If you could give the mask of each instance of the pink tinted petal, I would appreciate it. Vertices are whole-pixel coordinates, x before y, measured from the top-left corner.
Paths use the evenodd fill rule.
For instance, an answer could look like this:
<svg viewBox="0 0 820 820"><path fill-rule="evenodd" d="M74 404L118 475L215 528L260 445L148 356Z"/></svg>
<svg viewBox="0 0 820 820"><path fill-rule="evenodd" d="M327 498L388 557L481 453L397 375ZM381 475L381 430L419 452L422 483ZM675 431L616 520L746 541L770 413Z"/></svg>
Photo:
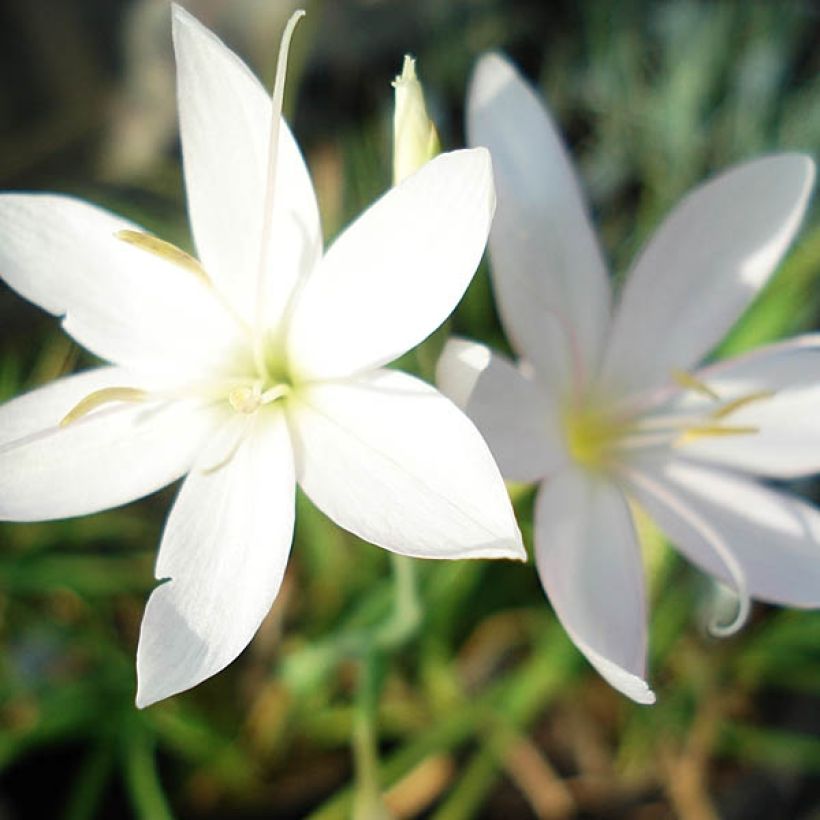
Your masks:
<svg viewBox="0 0 820 820"><path fill-rule="evenodd" d="M492 155L498 201L490 242L493 282L504 328L519 353L533 363L550 389L566 390L572 379L585 383L595 375L609 324L610 291L605 263L589 219L586 204L566 148L543 102L506 59L494 53L483 56L476 67L468 96L467 127L470 144L488 146Z"/></svg>
<svg viewBox="0 0 820 820"><path fill-rule="evenodd" d="M546 394L537 384L504 358L484 346L459 339L450 339L437 364L437 384L442 391L467 413L486 440L505 478L514 481L535 481L554 472L568 460L558 412L552 397Z"/></svg>
<svg viewBox="0 0 820 820"><path fill-rule="evenodd" d="M589 474L575 468L568 468L543 484L537 497L535 512L535 550L539 577L559 619L577 646L611 685L638 703L651 704L656 698L645 681L647 632L645 593L639 546L629 508L621 490L607 479Z"/></svg>

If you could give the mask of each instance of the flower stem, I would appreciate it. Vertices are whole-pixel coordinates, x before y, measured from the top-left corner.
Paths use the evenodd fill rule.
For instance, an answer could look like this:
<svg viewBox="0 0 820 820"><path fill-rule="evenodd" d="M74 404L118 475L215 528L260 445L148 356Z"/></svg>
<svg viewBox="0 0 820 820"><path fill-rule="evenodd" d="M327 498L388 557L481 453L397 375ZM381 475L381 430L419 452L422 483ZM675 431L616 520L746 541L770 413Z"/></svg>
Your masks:
<svg viewBox="0 0 820 820"><path fill-rule="evenodd" d="M353 800L353 820L390 820L390 816L381 797L379 778L379 764L377 748L377 737L376 714L382 679L382 665L376 652L371 652L364 657L361 662L356 702L352 741L355 767L355 790Z"/></svg>
<svg viewBox="0 0 820 820"><path fill-rule="evenodd" d="M374 643L381 649L389 650L396 648L408 640L416 631L421 621L421 609L418 597L418 591L414 560L390 552L394 581L394 606L390 618L376 631Z"/></svg>

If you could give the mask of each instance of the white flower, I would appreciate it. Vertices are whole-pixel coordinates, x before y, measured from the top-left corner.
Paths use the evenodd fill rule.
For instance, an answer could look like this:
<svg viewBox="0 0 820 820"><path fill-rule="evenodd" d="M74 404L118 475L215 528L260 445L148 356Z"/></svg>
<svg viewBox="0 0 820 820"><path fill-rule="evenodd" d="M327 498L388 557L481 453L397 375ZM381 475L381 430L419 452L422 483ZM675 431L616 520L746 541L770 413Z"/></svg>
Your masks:
<svg viewBox="0 0 820 820"><path fill-rule="evenodd" d="M739 596L738 626L748 609L748 596L798 606L820 605L820 516L813 505L756 481L755 476L788 479L820 471L820 336L805 336L692 372L737 319L768 278L797 231L815 175L811 159L797 154L773 155L737 166L694 190L670 214L638 258L613 311L606 268L573 170L556 130L538 98L505 60L489 54L477 66L467 106L470 143L490 147L496 176L498 209L490 240L495 290L502 321L521 362L516 366L483 346L455 340L445 351L439 366L439 386L467 410L487 439L507 479L542 482L535 505L535 551L539 574L556 613L578 647L611 684L638 702L651 703L655 698L645 681L646 609L641 560L629 501L642 505L688 558L736 590Z"/></svg>
<svg viewBox="0 0 820 820"><path fill-rule="evenodd" d="M466 416L431 386L383 366L419 342L441 323L460 298L481 257L494 206L489 156L483 148L441 155L373 205L323 255L316 199L298 147L280 116L286 29L273 102L239 58L177 5L173 12L183 155L190 217L201 264L107 212L61 195L8 194L0 198L0 269L9 286L57 316L70 336L112 365L57 381L0 406L0 519L30 521L80 515L116 506L154 491L188 473L165 527L156 568L157 578L171 578L152 593L144 616L137 658L140 707L195 685L230 663L250 640L278 592L292 539L295 483L335 522L368 541L405 555L434 558L523 557L524 552L502 480L483 440Z"/></svg>

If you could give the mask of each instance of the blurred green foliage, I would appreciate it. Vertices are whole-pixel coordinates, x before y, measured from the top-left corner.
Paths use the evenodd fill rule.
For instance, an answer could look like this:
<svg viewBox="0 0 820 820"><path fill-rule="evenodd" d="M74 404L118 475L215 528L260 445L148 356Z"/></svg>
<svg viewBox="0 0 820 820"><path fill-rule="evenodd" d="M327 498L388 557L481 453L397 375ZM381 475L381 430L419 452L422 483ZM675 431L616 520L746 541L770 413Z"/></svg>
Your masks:
<svg viewBox="0 0 820 820"><path fill-rule="evenodd" d="M351 738L379 739L378 781L395 816L435 818L585 816L745 816L756 798L758 816L796 816L820 804L820 720L820 614L759 608L743 634L721 643L706 636L699 615L710 604L708 583L647 530L648 575L652 592L651 675L659 697L655 708L637 707L607 687L586 664L554 620L531 565L415 562L415 581L383 552L337 529L300 496L293 555L280 596L253 644L229 669L194 690L141 712L134 710L134 653L142 608L154 581L151 565L173 489L122 509L73 521L2 526L0 555L0 817L110 817L348 817L355 802ZM618 277L665 212L687 189L713 171L760 152L789 148L816 153L820 140L820 23L810 3L725 2L519 3L461 0L449 3L307 3L313 21L299 79L289 87L330 237L389 185L391 76L412 47L447 148L458 147L463 92L473 60L484 48L505 48L541 86L575 153ZM53 61L40 78L56 84L49 115L0 135L0 169L8 186L32 185L72 190L133 218L175 242L187 243L176 159L162 152L140 180L114 183L94 173L107 104L118 92L104 66L82 91L92 101L89 131L73 122L76 108L53 101L78 90L51 77L63 65ZM815 208L782 270L719 351L731 353L817 325L820 227ZM8 291L1 291L0 399L92 361ZM450 329L503 348L485 266L449 323L399 364L430 379L437 352ZM88 68L98 21L90 12L64 55ZM364 27L372 50L345 49L336 25ZM525 537L531 538L531 491L512 490ZM403 41L392 18L413 18L415 42ZM311 109L331 105L329 90L338 120L330 126ZM390 47L387 69L375 59Z"/></svg>

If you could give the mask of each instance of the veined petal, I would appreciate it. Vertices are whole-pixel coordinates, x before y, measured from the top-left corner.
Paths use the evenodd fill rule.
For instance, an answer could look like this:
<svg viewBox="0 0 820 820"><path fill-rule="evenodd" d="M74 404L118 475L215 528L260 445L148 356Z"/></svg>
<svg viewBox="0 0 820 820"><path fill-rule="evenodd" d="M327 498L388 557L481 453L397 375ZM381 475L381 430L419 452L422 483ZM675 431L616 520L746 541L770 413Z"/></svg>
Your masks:
<svg viewBox="0 0 820 820"><path fill-rule="evenodd" d="M388 363L427 337L454 309L475 272L485 247L494 205L490 157L484 149L456 151L439 156L392 189L366 211L333 244L300 295L292 318L289 347L294 366L301 374L323 378L343 376Z"/></svg>
<svg viewBox="0 0 820 820"><path fill-rule="evenodd" d="M791 479L820 472L820 336L807 336L759 349L750 354L699 370L696 376L718 395L722 403L737 401L740 406L725 418L726 423L757 431L747 435L696 438L681 447L681 454L696 459L776 478ZM681 409L696 406L700 412L708 412L710 401L690 398L677 404Z"/></svg>
<svg viewBox="0 0 820 820"><path fill-rule="evenodd" d="M504 483L487 447L476 429L457 407L426 383L398 371L378 370L341 383L318 383L300 388L289 409L300 484L314 503L337 524L366 540L398 553L424 558L526 558Z"/></svg>
<svg viewBox="0 0 820 820"><path fill-rule="evenodd" d="M214 35L180 6L173 5L173 32L176 57L181 139L189 213L193 235L203 265L232 304L249 321L254 321L259 280L272 100L245 64ZM285 121L280 126L273 214L270 226L265 315L272 326L281 317L300 277L309 272L321 254L321 232L315 195L301 153Z"/></svg>
<svg viewBox="0 0 820 820"><path fill-rule="evenodd" d="M54 315L65 315L63 326L68 333L87 349L114 363L155 372L183 371L187 374L220 366L240 340L240 329L214 295L212 289L188 269L118 239L116 233L140 228L106 211L71 197L49 194L5 194L0 197L0 275L15 291Z"/></svg>
<svg viewBox="0 0 820 820"><path fill-rule="evenodd" d="M536 501L535 514L535 552L539 576L558 617L572 639L604 678L614 687L638 703L651 704L656 698L644 680L647 637L645 591L639 545L626 499L618 487L609 481L570 467L542 485Z"/></svg>
<svg viewBox="0 0 820 820"><path fill-rule="evenodd" d="M87 395L103 388L127 386L140 387L129 373L118 368L102 368L62 379L0 405L0 520L33 521L73 517L121 505L148 494L181 477L190 467L200 446L211 430L215 420L208 410L191 402L164 402L116 403L99 409L62 427L59 422Z"/></svg>
<svg viewBox="0 0 820 820"><path fill-rule="evenodd" d="M552 399L532 379L527 377L511 363L485 346L459 339L450 339L438 362L436 379L440 390L467 413L487 441L504 477L514 481L534 481L551 474L569 461L561 430L559 413Z"/></svg>
<svg viewBox="0 0 820 820"><path fill-rule="evenodd" d="M642 470L667 493L678 498L720 536L742 569L750 595L758 599L792 606L813 607L820 605L820 512L812 505L790 494L768 488L740 475L675 459ZM735 586L725 563L695 527L656 494L650 496L638 486L630 490L683 554L703 569L731 586Z"/></svg>
<svg viewBox="0 0 820 820"><path fill-rule="evenodd" d="M498 200L498 206L490 239L493 280L501 318L511 342L525 359L530 360L550 387L563 391L571 382L580 387L595 375L609 324L610 292L606 268L573 166L557 130L541 100L507 60L491 52L478 61L466 103L469 144L488 146L492 155Z"/></svg>
<svg viewBox="0 0 820 820"><path fill-rule="evenodd" d="M671 370L690 370L728 331L768 279L796 233L807 204L814 177L814 164L809 157L798 154L780 154L757 159L730 169L689 193L666 219L640 255L629 276L613 324L611 343L607 348L602 374L604 389L626 393L655 387L668 381Z"/></svg>
<svg viewBox="0 0 820 820"><path fill-rule="evenodd" d="M229 664L249 643L277 595L284 574L293 533L295 485L292 449L282 410L265 411L252 421L250 430L226 463L215 469L209 454L204 454L185 481L169 517L160 548L155 576L172 579L155 589L148 602L142 624L137 655L138 687L137 704L140 708L197 685ZM225 450L231 450L237 432L232 425L247 420L234 418L221 432Z"/></svg>

